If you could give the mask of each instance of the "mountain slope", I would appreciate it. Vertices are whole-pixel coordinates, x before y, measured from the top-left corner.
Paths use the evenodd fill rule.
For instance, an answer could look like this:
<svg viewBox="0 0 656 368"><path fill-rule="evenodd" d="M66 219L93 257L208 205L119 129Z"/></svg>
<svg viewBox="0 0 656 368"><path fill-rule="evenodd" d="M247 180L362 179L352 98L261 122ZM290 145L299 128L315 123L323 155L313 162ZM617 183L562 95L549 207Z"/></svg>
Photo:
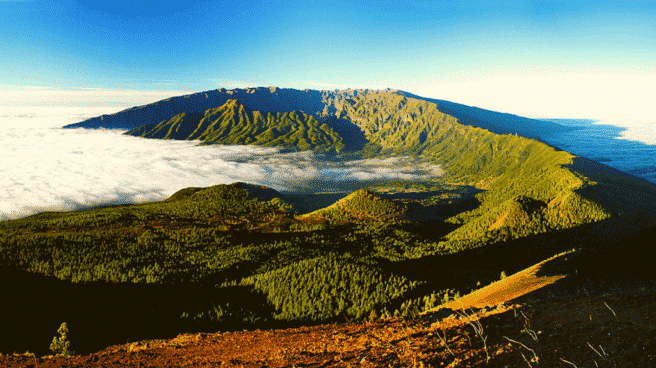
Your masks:
<svg viewBox="0 0 656 368"><path fill-rule="evenodd" d="M285 89L271 87L269 88L254 88L227 90L224 88L165 99L150 104L129 108L114 114L100 116L77 123L64 126L64 128L96 128L119 129L132 129L145 124L155 124L168 120L181 113L202 112L222 105L231 99L237 99L252 111L277 112L304 111L308 113L320 112L325 108L321 101L322 91Z"/></svg>
<svg viewBox="0 0 656 368"><path fill-rule="evenodd" d="M401 95L430 102L436 104L439 110L456 118L462 124L486 129L497 134L518 134L516 135L532 138L539 138L556 133L556 132L575 128L569 128L559 125L555 125L550 121L528 118L506 113L502 113L448 101L423 97L402 91L397 91Z"/></svg>
<svg viewBox="0 0 656 368"><path fill-rule="evenodd" d="M264 113L257 111L250 111L236 100L230 99L220 107L209 109L203 114L197 113L181 113L168 120L155 124L147 124L133 129L123 134L149 138L187 140L200 140L204 144L227 144L273 146L306 150L310 149L319 152L341 152L345 147L341 137L326 124L318 121L313 117L301 112L294 111L290 112Z"/></svg>

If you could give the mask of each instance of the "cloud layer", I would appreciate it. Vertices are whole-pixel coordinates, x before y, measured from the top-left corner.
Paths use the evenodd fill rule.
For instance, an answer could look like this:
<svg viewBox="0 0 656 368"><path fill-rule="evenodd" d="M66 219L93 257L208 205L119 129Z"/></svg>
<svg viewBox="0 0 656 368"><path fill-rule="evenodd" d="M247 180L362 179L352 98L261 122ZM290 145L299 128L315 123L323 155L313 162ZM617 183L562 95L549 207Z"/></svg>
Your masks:
<svg viewBox="0 0 656 368"><path fill-rule="evenodd" d="M442 175L442 169L408 157L337 162L327 161L323 155L306 152L282 153L279 149L250 146L196 146L197 142L151 140L123 135L121 130L60 129L65 125L103 114L119 111L124 107L32 107L0 107L0 145L3 155L0 166L0 220L23 217L44 211L62 211L86 208L106 204L136 203L165 199L178 190L187 187L203 187L240 181L269 186L283 192L324 191L350 190L364 181L429 179ZM591 158L654 182L656 177L656 132L650 124L622 120L623 124L582 123L581 129L549 140L554 144L576 154ZM649 144L625 140L636 139Z"/></svg>
<svg viewBox="0 0 656 368"><path fill-rule="evenodd" d="M44 211L59 211L80 209L105 204L135 203L165 199L178 190L187 187L203 187L240 181L269 186L284 193L309 190L324 191L342 190L356 182L393 179L409 180L430 178L441 174L439 167L414 162L408 158L398 158L393 161L371 160L344 162L328 162L323 156L309 152L281 153L279 149L250 146L196 146L197 142L152 140L122 135L121 130L60 129L63 125L107 112L107 108L60 108L7 108L0 112L3 132L0 136L0 144L3 148L3 159L0 163L0 220L23 217Z"/></svg>

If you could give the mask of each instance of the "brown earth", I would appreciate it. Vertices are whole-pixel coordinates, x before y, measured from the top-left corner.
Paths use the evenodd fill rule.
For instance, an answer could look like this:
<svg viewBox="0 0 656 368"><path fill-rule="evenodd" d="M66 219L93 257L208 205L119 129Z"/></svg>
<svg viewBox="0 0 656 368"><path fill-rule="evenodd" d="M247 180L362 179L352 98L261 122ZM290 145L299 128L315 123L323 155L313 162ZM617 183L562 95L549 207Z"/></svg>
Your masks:
<svg viewBox="0 0 656 368"><path fill-rule="evenodd" d="M183 334L171 340L152 340L108 347L104 350L87 356L44 358L9 355L0 356L0 367L157 367L200 366L251 367L454 367L656 367L656 285L652 282L635 283L629 280L588 279L577 273L556 273L570 255L564 254L538 264L449 304L413 317L388 319L355 324L347 323L279 330L233 332L229 333Z"/></svg>

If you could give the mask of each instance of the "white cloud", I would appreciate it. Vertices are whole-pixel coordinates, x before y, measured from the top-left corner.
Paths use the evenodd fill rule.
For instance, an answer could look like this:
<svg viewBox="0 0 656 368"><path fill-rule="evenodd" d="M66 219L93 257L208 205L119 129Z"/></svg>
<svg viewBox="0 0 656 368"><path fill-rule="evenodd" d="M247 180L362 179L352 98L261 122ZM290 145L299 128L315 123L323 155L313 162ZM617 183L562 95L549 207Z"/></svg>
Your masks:
<svg viewBox="0 0 656 368"><path fill-rule="evenodd" d="M625 128L617 138L644 143L650 145L656 145L656 118L648 119L650 118L635 120L637 119L628 118L622 118L602 119L594 123L597 124L605 124Z"/></svg>
<svg viewBox="0 0 656 368"><path fill-rule="evenodd" d="M47 210L54 211L74 210L105 204L135 203L165 199L178 190L188 187L204 187L241 181L269 186L279 191L317 190L326 191L343 189L355 181L395 179L419 179L436 175L425 171L428 167L402 159L399 170L388 161L374 160L343 163L326 161L324 156L310 152L282 153L277 149L252 146L196 146L197 142L152 140L122 135L121 130L61 129L61 126L112 111L117 108L23 107L0 108L0 123L4 130L0 137L0 144L3 148L3 158L0 165L0 220L23 217Z"/></svg>

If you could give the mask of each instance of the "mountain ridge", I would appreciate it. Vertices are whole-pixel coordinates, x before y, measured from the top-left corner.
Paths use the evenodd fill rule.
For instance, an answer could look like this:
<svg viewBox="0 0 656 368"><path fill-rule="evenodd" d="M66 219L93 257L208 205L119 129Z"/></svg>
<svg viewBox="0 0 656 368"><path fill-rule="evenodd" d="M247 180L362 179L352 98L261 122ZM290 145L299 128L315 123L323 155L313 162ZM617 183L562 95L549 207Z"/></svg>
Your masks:
<svg viewBox="0 0 656 368"><path fill-rule="evenodd" d="M358 95L379 92L393 93L445 106L458 105L459 109L453 109L444 112L454 116L466 124L470 120L474 125L500 134L517 133L521 135L522 129L515 120L519 117L514 115L500 113L445 101L421 97L408 92L392 89L375 90L365 89L327 90L315 90L309 89L301 90L273 87L257 87L253 88L237 88L229 90L223 88L164 99L153 103L126 109L113 114L103 115L72 124L65 125L64 128L85 128L132 129L145 124L158 123L181 113L200 112L223 105L229 99L238 99L250 110L266 112L283 111L281 112L302 111L317 118L335 115L342 101ZM522 124L538 124L545 130L563 130L567 129L559 124L526 118L519 118ZM479 119L466 118L481 115L481 110L486 112L487 124ZM536 129L530 129L531 133Z"/></svg>
<svg viewBox="0 0 656 368"><path fill-rule="evenodd" d="M479 207L446 220L459 228L446 237L458 247L477 246L477 238L512 239L536 232L547 232L599 221L621 213L656 207L656 187L646 181L599 164L595 164L544 143L537 139L518 136L517 131L528 134L551 133L553 129L566 129L556 124L417 96L402 91L390 90L379 91L359 90L325 91L266 88L219 90L174 98L175 101L205 99L230 97L224 105L206 110L204 114L178 115L158 123L147 123L126 133L161 138L204 139L203 143L258 144L303 150L314 149L320 152L351 152L349 158L367 158L409 156L444 168L442 180L472 184L488 182L488 190L475 196L481 202ZM252 123L265 112L250 112L248 104L273 108L303 107L310 113L300 112L310 126L320 124L322 135L301 137L290 131L287 136L281 133L261 132L265 124ZM499 207L521 197L536 203L544 203L536 215L529 216L530 221L519 226L501 226ZM287 130L290 124L273 121L270 129ZM134 109L150 109L173 99L169 99ZM469 122L465 125L459 119L440 110L445 108ZM277 111L277 116L289 116L297 113ZM495 132L514 130L514 134L500 134Z"/></svg>
<svg viewBox="0 0 656 368"><path fill-rule="evenodd" d="M270 112L251 111L235 99L228 99L224 104L218 107L209 109L202 113L181 113L168 120L157 124L151 123L140 126L124 133L126 135L140 136L146 138L185 140L200 140L202 145L211 144L250 144L264 146L276 146L286 148L297 148L303 150L312 150L323 153L330 152L341 152L345 146L342 142L342 138L327 125L301 111L283 112L274 113Z"/></svg>

